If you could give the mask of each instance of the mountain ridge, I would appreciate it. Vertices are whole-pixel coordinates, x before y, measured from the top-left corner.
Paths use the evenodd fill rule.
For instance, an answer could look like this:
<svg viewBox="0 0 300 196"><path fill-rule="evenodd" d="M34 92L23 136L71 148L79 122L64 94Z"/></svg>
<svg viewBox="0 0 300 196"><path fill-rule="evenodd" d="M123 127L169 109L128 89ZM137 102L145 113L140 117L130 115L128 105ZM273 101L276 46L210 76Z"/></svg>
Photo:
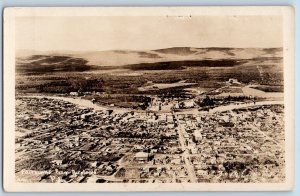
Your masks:
<svg viewBox="0 0 300 196"><path fill-rule="evenodd" d="M31 57L39 57L37 60L44 61L48 60L42 59L47 57L49 62L52 56L68 57L76 60L81 59L88 65L93 66L108 67L132 65L150 63L154 63L178 61L192 61L215 60L232 60L267 59L282 58L282 48L238 48L216 47L197 48L195 47L170 47L172 48L167 48L151 50L118 50L96 51L43 51L25 50L16 52L16 64L26 64L34 62ZM49 64L53 63L51 60Z"/></svg>

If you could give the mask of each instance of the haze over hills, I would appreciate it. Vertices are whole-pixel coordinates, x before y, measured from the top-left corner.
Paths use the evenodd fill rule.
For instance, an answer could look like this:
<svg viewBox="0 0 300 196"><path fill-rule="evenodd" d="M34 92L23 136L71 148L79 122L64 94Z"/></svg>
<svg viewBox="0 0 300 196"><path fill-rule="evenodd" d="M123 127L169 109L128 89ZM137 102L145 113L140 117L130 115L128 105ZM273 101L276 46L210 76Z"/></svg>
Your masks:
<svg viewBox="0 0 300 196"><path fill-rule="evenodd" d="M119 66L135 64L146 63L166 62L173 61L191 61L214 60L224 60L222 59L230 60L257 59L261 58L268 59L282 59L282 48L220 48L216 47L204 48L182 47L172 47L174 48L169 48L153 50L140 50L142 51L134 50L122 50L100 51L54 51L56 52L46 51L18 50L16 54L17 58L17 64L24 64L41 61L52 56L65 56L86 61L86 65L101 66ZM34 54L36 58L31 59ZM43 62L45 66L48 62Z"/></svg>

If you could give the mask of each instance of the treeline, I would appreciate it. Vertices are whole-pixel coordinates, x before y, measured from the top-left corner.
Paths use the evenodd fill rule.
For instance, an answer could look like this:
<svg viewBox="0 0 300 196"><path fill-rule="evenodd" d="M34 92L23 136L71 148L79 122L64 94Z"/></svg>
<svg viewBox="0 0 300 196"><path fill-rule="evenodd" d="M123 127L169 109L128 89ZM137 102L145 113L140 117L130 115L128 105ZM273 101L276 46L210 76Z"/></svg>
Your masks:
<svg viewBox="0 0 300 196"><path fill-rule="evenodd" d="M256 98L252 98L247 96L228 96L221 99L219 98L215 98L207 96L203 100L199 100L196 102L199 106L203 107L208 106L215 106L220 104L220 102L241 102L247 100L256 100Z"/></svg>
<svg viewBox="0 0 300 196"><path fill-rule="evenodd" d="M187 60L185 61L169 61L165 62L145 63L135 64L123 66L125 68L133 70L172 70L183 69L186 67L230 67L242 64L242 61L234 60Z"/></svg>
<svg viewBox="0 0 300 196"><path fill-rule="evenodd" d="M81 92L90 92L94 91L101 92L103 91L103 84L104 84L103 80L99 79L92 79L82 80L79 79L75 80L67 80L55 81L43 84L37 85L36 88L38 92L47 93L60 93Z"/></svg>

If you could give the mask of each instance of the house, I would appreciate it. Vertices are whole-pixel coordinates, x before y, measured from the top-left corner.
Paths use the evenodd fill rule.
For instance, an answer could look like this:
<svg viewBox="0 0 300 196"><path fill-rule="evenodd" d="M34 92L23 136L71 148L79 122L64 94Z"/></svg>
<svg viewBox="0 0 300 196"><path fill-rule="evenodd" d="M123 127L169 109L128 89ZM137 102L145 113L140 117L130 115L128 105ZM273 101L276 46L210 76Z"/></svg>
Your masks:
<svg viewBox="0 0 300 196"><path fill-rule="evenodd" d="M198 153L198 149L196 148L191 148L190 151L191 154L197 154Z"/></svg>
<svg viewBox="0 0 300 196"><path fill-rule="evenodd" d="M134 158L137 162L138 161L145 162L149 160L149 153L142 152L138 152L138 154L137 152Z"/></svg>
<svg viewBox="0 0 300 196"><path fill-rule="evenodd" d="M178 120L184 120L185 116L184 114L178 114L177 116Z"/></svg>
<svg viewBox="0 0 300 196"><path fill-rule="evenodd" d="M232 84L240 84L242 83L238 82L238 80L233 78L230 78L227 83Z"/></svg>
<svg viewBox="0 0 300 196"><path fill-rule="evenodd" d="M54 160L51 162L59 166L60 165L62 165L62 160Z"/></svg>
<svg viewBox="0 0 300 196"><path fill-rule="evenodd" d="M186 133L184 133L183 136L185 139L189 139L189 135Z"/></svg>
<svg viewBox="0 0 300 196"><path fill-rule="evenodd" d="M93 114L94 113L85 113L87 114L82 114L81 117L81 119L86 120L90 118Z"/></svg>
<svg viewBox="0 0 300 196"><path fill-rule="evenodd" d="M113 112L113 110L109 109L105 111L106 116L107 115L111 115Z"/></svg>
<svg viewBox="0 0 300 196"><path fill-rule="evenodd" d="M195 106L195 102L193 100L189 100L184 102L184 107L187 108L193 108Z"/></svg>
<svg viewBox="0 0 300 196"><path fill-rule="evenodd" d="M196 142L197 142L201 140L202 140L202 135L200 130L194 130L194 135L193 133L194 139Z"/></svg>
<svg viewBox="0 0 300 196"><path fill-rule="evenodd" d="M207 171L205 170L197 170L196 174L199 176L206 176L207 175Z"/></svg>
<svg viewBox="0 0 300 196"><path fill-rule="evenodd" d="M173 115L166 115L166 121L169 123L175 122L174 121Z"/></svg>
<svg viewBox="0 0 300 196"><path fill-rule="evenodd" d="M92 167L97 167L98 163L98 161L93 161L91 164Z"/></svg>
<svg viewBox="0 0 300 196"><path fill-rule="evenodd" d="M181 164L181 159L180 158L176 158L171 160L171 164L177 165Z"/></svg>
<svg viewBox="0 0 300 196"><path fill-rule="evenodd" d="M73 96L79 96L79 93L77 92L70 92L70 95Z"/></svg>

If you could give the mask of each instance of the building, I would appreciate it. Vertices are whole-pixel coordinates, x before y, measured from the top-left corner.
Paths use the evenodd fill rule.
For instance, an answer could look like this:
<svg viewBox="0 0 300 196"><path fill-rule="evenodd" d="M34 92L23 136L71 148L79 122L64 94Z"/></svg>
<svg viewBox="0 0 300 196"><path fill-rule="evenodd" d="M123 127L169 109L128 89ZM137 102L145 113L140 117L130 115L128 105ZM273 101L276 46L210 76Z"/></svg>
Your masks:
<svg viewBox="0 0 300 196"><path fill-rule="evenodd" d="M189 139L189 135L186 133L184 133L183 136L185 139Z"/></svg>
<svg viewBox="0 0 300 196"><path fill-rule="evenodd" d="M187 108L192 108L196 105L195 104L193 100L189 100L184 102L184 107Z"/></svg>
<svg viewBox="0 0 300 196"><path fill-rule="evenodd" d="M149 153L142 152L138 152L138 154L137 152L134 158L137 162L138 161L145 162L149 160Z"/></svg>
<svg viewBox="0 0 300 196"><path fill-rule="evenodd" d="M238 82L238 80L233 78L230 78L227 83L232 84L240 84L242 83Z"/></svg>
<svg viewBox="0 0 300 196"><path fill-rule="evenodd" d="M73 96L79 96L79 93L77 92L70 92L70 95Z"/></svg>
<svg viewBox="0 0 300 196"><path fill-rule="evenodd" d="M202 140L202 135L200 131L201 130L194 130L194 135L193 133L194 139L196 142L197 142L201 140Z"/></svg>
<svg viewBox="0 0 300 196"><path fill-rule="evenodd" d="M59 166L62 165L62 160L54 160L51 162Z"/></svg>

